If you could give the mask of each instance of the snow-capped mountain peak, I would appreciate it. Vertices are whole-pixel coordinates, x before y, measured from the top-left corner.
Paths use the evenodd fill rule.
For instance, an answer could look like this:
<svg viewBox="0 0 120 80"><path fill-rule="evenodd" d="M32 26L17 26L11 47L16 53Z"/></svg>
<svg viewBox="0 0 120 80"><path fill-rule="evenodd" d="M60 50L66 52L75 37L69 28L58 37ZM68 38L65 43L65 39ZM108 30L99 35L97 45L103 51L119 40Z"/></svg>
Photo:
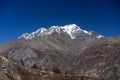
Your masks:
<svg viewBox="0 0 120 80"><path fill-rule="evenodd" d="M23 34L19 37L18 38L18 39L22 38L29 39L29 35L31 35L29 33L25 33Z"/></svg>
<svg viewBox="0 0 120 80"><path fill-rule="evenodd" d="M64 29L64 32L70 33L74 30L81 30L80 27L79 28L76 24L72 24L70 25L66 25L62 27L59 28Z"/></svg>
<svg viewBox="0 0 120 80"><path fill-rule="evenodd" d="M71 25L59 26L51 26L51 27L47 29L43 28L43 27L34 32L33 32L30 34L26 33L20 36L18 39L22 38L27 39L31 39L35 37L35 36L48 35L52 34L52 33L56 32L60 34L62 32L63 32L69 35L71 39L75 39L80 33L83 33L90 36L92 35L92 33L82 29L78 26L75 24L69 24ZM98 35L95 37L100 39L100 38L104 36L101 35Z"/></svg>
<svg viewBox="0 0 120 80"><path fill-rule="evenodd" d="M39 29L35 32L38 33L43 33L48 29L46 29L42 27L42 28Z"/></svg>
<svg viewBox="0 0 120 80"><path fill-rule="evenodd" d="M80 29L80 27L75 24L69 24L71 25L66 25L59 28L64 28L65 30L70 31L77 29Z"/></svg>
<svg viewBox="0 0 120 80"><path fill-rule="evenodd" d="M35 36L39 36L43 34L47 29L46 29L42 27L42 28L39 29L34 32L33 32L29 34L30 33L25 33L19 37L18 38L18 39L22 38L27 39L31 39L35 37Z"/></svg>
<svg viewBox="0 0 120 80"><path fill-rule="evenodd" d="M48 28L47 32L44 34L48 34L49 35L53 33L54 32L60 33L60 27L58 26L50 26L52 27Z"/></svg>
<svg viewBox="0 0 120 80"><path fill-rule="evenodd" d="M72 38L70 39L75 39L77 37L73 34L76 32L82 29L79 28L81 27L79 27L75 24L69 24L71 25L67 25L60 27L60 28Z"/></svg>
<svg viewBox="0 0 120 80"><path fill-rule="evenodd" d="M39 29L35 32L37 36L43 35L44 33L44 31L45 33L47 29L46 29L42 27L42 28Z"/></svg>

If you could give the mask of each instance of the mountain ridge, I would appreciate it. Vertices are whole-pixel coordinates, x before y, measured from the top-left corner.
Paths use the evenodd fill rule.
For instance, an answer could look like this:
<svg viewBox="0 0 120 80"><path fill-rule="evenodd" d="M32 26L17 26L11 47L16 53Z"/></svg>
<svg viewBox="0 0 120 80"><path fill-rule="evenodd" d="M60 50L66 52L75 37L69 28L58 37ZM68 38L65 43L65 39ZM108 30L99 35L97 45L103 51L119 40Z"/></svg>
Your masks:
<svg viewBox="0 0 120 80"><path fill-rule="evenodd" d="M63 32L69 35L71 39L75 39L81 32L83 32L89 35L92 35L92 31L87 31L82 29L78 26L75 24L68 24L70 25L60 26L51 26L51 27L47 29L43 27L38 29L38 30L35 31L29 34L30 33L25 33L19 37L18 38L18 39L22 38L27 39L31 39L35 37L35 36L48 35L53 34L51 33L56 32L60 34L62 32ZM97 35L96 38L101 38L105 36L99 35Z"/></svg>
<svg viewBox="0 0 120 80"><path fill-rule="evenodd" d="M20 38L0 45L0 54L9 59L17 63L18 64L20 64L30 68L34 67L34 66L39 69L51 71L55 68L59 69L60 70L62 74L66 73L84 76L93 77L99 77L104 78L110 80L119 80L120 76L119 75L119 65L120 41L120 37L106 37L96 38L100 35L98 33L94 32L91 31L91 34L89 34L78 27L79 28L73 28L73 32L74 34L74 29L76 34L71 36L74 37L75 35L75 38L73 39L63 30L66 30L55 26L53 26L47 30L43 28L39 30L35 31L37 32L37 35L34 31L33 34L35 34L33 38L30 39ZM48 31L44 33L49 33L49 36L48 34L42 35L44 32L44 31ZM67 30L71 32L72 32L72 30L70 31L69 29Z"/></svg>
<svg viewBox="0 0 120 80"><path fill-rule="evenodd" d="M48 68L51 71L54 66L58 66L61 62L61 65L59 66L63 72L68 70L67 68L66 70L61 66L65 66L69 65L70 61L75 58L73 57L79 55L84 51L84 50L88 48L88 47L98 43L99 41L104 40L105 37L97 38L100 35L94 32L89 32L85 30L82 30L81 28L74 24L71 25L68 25L60 27L53 26L51 27L47 30L45 28L41 28L37 30L37 31L30 34L31 35L27 34L26 33L27 37L25 36L19 37L19 39L14 40L1 45L0 48L0 53L9 59L13 60L14 61L19 64L22 64L20 63L24 62L24 65L28 67L32 67L33 65L37 65L39 69L40 67L44 68ZM67 34L71 34L73 31L72 37L76 37L73 39ZM42 35L43 33L46 35ZM50 34L48 35L45 34ZM41 36L38 36L39 35Z"/></svg>

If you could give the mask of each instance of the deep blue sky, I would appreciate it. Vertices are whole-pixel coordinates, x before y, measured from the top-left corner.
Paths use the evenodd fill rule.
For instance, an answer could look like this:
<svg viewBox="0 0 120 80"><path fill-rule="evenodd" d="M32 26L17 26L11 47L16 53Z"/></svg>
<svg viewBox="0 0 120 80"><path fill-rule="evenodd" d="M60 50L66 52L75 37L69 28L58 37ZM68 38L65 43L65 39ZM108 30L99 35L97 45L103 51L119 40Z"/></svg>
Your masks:
<svg viewBox="0 0 120 80"><path fill-rule="evenodd" d="M89 31L91 30L96 32L105 36L116 36L120 35L120 0L0 0L0 43L8 41L16 38L22 34L26 32L31 32L41 27L49 27L53 25L61 25L72 24L72 23L76 24L82 28L83 29L85 29Z"/></svg>

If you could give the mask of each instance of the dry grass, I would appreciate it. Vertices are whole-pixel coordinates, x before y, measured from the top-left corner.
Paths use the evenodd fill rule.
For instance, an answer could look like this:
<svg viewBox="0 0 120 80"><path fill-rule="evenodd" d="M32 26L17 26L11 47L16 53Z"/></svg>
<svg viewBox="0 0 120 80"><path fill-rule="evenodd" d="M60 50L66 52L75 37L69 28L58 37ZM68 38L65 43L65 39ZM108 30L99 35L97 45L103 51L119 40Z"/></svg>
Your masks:
<svg viewBox="0 0 120 80"><path fill-rule="evenodd" d="M0 80L10 80L8 76L2 72L0 72Z"/></svg>

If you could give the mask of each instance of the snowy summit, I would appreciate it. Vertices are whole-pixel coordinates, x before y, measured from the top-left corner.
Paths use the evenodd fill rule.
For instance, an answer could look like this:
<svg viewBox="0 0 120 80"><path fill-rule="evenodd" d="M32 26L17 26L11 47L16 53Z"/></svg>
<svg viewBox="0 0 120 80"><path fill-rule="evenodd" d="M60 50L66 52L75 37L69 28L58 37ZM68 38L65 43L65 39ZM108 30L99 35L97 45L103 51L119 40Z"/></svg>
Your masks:
<svg viewBox="0 0 120 80"><path fill-rule="evenodd" d="M91 36L91 32L81 29L80 27L75 24L69 24L71 25L59 26L51 26L51 27L47 29L43 28L43 27L37 30L36 31L29 34L30 33L26 33L22 35L19 37L18 38L18 39L22 38L27 39L31 39L37 36L48 35L49 35L55 32L59 33L59 34L63 32L69 35L71 39L75 39L80 33L83 33L88 35ZM98 35L95 37L100 39L100 38L104 36L101 35Z"/></svg>

